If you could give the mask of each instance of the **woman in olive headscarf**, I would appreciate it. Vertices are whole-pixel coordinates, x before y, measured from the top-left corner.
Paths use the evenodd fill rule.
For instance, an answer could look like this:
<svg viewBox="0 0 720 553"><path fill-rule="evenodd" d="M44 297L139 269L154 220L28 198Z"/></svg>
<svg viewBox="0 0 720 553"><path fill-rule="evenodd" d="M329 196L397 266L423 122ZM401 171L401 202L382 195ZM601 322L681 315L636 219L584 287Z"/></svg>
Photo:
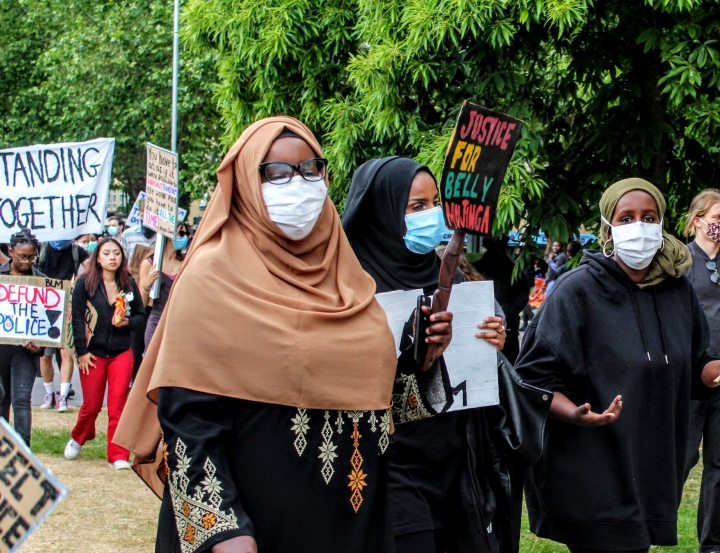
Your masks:
<svg viewBox="0 0 720 553"><path fill-rule="evenodd" d="M273 117L256 122L244 131L218 168L218 183L185 262L177 277L131 393L114 440L135 453L136 470L162 498L156 552L273 553L382 553L386 551L385 497L392 386L397 369L412 373L416 366L403 357L398 360L386 316L375 299L375 284L360 266L347 241L336 210L327 195L326 163L315 137L301 122L289 117ZM445 348L450 340L449 313L435 314L426 340ZM164 452L158 455L159 470L151 464L162 433Z"/></svg>
<svg viewBox="0 0 720 553"><path fill-rule="evenodd" d="M651 545L677 545L677 509L681 501L690 399L708 393L720 373L720 362L707 354L708 325L685 272L691 263L690 253L684 245L661 229L667 203L658 189L647 181L635 178L617 182L606 190L600 202L602 252L587 252L577 269L560 277L527 330L515 369L526 382L554 391L543 456L525 483L531 530L537 535L567 544L572 553L591 551L646 552Z"/></svg>

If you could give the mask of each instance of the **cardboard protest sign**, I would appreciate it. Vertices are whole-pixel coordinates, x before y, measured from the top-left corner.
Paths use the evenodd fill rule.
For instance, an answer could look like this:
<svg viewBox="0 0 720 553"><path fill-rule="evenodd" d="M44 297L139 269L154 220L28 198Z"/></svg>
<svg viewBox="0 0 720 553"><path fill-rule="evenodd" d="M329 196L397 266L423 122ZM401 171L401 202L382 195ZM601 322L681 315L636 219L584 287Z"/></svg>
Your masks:
<svg viewBox="0 0 720 553"><path fill-rule="evenodd" d="M0 418L0 553L11 553L17 551L28 537L37 529L42 522L67 494L68 490L35 456L5 420Z"/></svg>
<svg viewBox="0 0 720 553"><path fill-rule="evenodd" d="M9 242L11 235L20 230L21 225L30 229L41 241L73 239L82 234L103 232L110 185L115 139L102 138L85 142L41 145L0 150L0 242Z"/></svg>
<svg viewBox="0 0 720 553"><path fill-rule="evenodd" d="M143 225L156 231L163 236L173 239L177 222L178 182L178 155L167 150L147 143L147 166L145 208L143 218Z"/></svg>
<svg viewBox="0 0 720 553"><path fill-rule="evenodd" d="M453 335L451 343L444 353L444 357L453 396L447 411L453 411L499 404L499 392L497 362L497 353L494 347L485 341L476 337L477 325L487 317L494 315L494 294L493 283L489 281L463 283L455 285L449 303L448 310L453 313ZM389 325L395 339L398 355L404 326L416 307L417 297L424 292L419 290L387 292L375 296L386 313Z"/></svg>
<svg viewBox="0 0 720 553"><path fill-rule="evenodd" d="M1 275L0 280L0 344L12 344L23 345L29 340L38 346L65 347L68 341L69 329L69 317L72 282L42 277Z"/></svg>
<svg viewBox="0 0 720 553"><path fill-rule="evenodd" d="M445 160L439 185L447 228L477 235L487 235L491 234L500 189L523 125L522 121L465 101L461 109Z"/></svg>

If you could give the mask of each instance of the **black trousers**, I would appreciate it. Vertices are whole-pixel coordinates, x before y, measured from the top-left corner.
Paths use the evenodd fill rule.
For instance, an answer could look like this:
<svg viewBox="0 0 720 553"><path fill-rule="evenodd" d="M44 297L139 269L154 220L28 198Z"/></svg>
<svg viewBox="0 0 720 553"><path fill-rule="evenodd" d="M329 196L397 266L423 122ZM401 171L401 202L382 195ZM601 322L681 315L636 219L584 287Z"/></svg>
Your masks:
<svg viewBox="0 0 720 553"><path fill-rule="evenodd" d="M34 355L22 346L8 345L0 345L0 383L2 387L2 399L0 399L0 416L9 421L10 409L12 404L15 429L29 447L30 443L32 418L31 405L31 396L37 370Z"/></svg>
<svg viewBox="0 0 720 553"><path fill-rule="evenodd" d="M716 392L711 400L707 402L692 401L686 463L686 480L690 470L699 462L699 447L702 440L703 446L703 469L699 502L697 527L700 553L708 553L720 550L720 392Z"/></svg>

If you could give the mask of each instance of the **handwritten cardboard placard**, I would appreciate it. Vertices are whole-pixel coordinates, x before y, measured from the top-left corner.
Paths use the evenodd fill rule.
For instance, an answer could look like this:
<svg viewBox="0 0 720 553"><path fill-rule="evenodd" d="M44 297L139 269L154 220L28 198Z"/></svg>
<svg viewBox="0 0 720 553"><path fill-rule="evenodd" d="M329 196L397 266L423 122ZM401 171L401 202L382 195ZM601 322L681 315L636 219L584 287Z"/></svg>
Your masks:
<svg viewBox="0 0 720 553"><path fill-rule="evenodd" d="M68 318L70 307L72 282L42 277L1 275L0 280L0 344L14 344L23 345L29 340L38 346L63 347L67 345L69 331Z"/></svg>
<svg viewBox="0 0 720 553"><path fill-rule="evenodd" d="M83 234L103 232L110 184L115 139L102 138L85 142L38 145L0 150L0 242L9 242L11 236L23 227L29 228L40 241L71 239Z"/></svg>
<svg viewBox="0 0 720 553"><path fill-rule="evenodd" d="M144 202L146 195L145 191L141 191L135 201L126 222L126 227L139 226L142 222L141 213L144 209ZM187 210L178 207L177 214L177 223L183 222L187 214Z"/></svg>
<svg viewBox="0 0 720 553"><path fill-rule="evenodd" d="M465 101L461 109L444 163L440 184L440 191L447 228L477 235L487 235L491 233L500 190L506 171L522 129L522 121Z"/></svg>
<svg viewBox="0 0 720 553"><path fill-rule="evenodd" d="M147 163L145 208L143 216L143 225L170 239L174 238L177 221L178 201L178 155L167 150L148 143L147 148Z"/></svg>
<svg viewBox="0 0 720 553"><path fill-rule="evenodd" d="M0 418L0 553L12 553L18 550L24 542L68 493L67 488L41 463L4 419Z"/></svg>

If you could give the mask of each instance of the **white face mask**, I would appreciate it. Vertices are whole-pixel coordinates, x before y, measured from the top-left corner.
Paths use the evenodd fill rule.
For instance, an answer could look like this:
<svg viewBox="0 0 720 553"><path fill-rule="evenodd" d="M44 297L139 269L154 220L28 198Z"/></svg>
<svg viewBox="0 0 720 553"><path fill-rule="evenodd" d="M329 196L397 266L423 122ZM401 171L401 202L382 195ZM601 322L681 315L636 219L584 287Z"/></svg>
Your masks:
<svg viewBox="0 0 720 553"><path fill-rule="evenodd" d="M646 268L651 262L656 253L662 247L662 224L638 222L616 226L612 226L606 219L602 218L605 223L611 226L614 250L623 262L632 269L639 270Z"/></svg>
<svg viewBox="0 0 720 553"><path fill-rule="evenodd" d="M322 212L327 194L327 188L324 180L311 182L298 175L293 177L288 183L281 185L272 184L268 182L262 183L262 194L270 218L282 231L289 238L293 240L300 240L308 236L313 229Z"/></svg>

